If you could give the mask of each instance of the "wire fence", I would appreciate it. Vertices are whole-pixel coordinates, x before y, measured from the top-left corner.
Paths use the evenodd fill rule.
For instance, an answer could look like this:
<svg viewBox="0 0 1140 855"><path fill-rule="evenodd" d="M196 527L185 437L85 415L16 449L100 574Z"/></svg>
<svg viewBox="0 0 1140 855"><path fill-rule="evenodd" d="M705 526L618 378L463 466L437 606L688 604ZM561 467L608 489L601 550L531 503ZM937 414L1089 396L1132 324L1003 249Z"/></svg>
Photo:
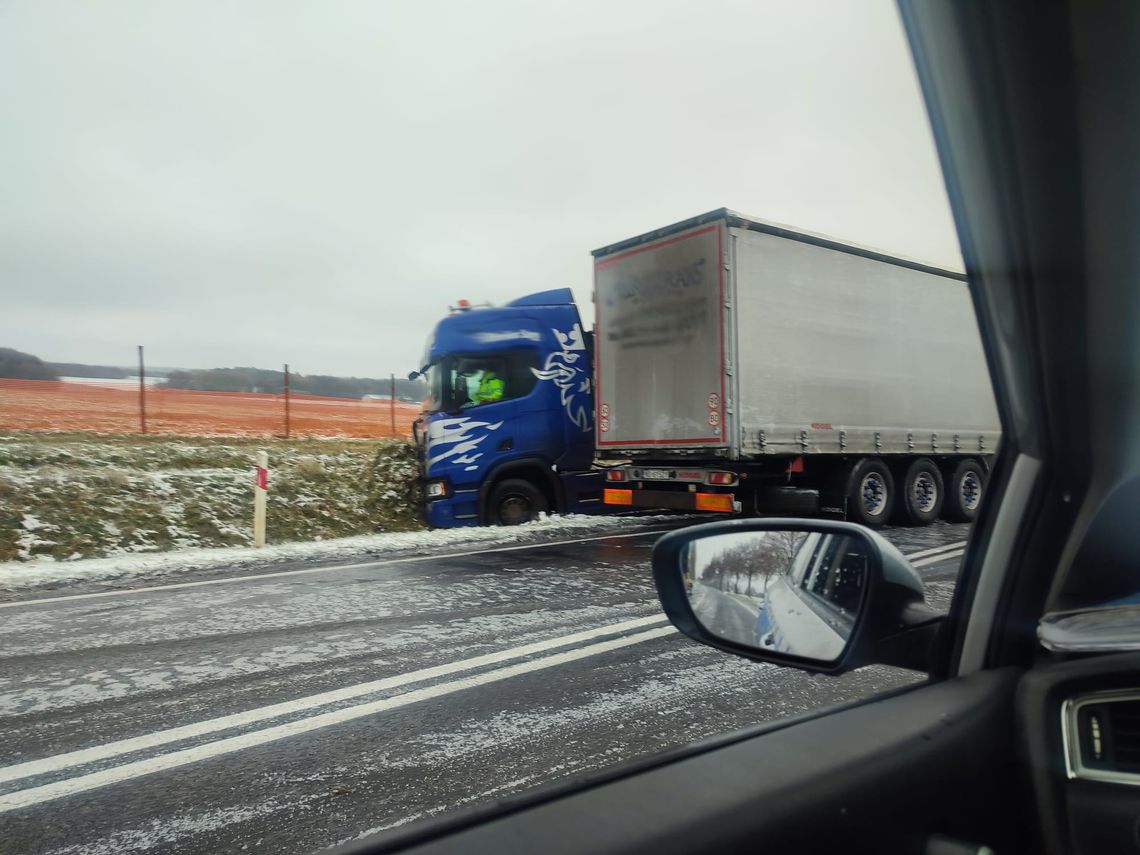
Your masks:
<svg viewBox="0 0 1140 855"><path fill-rule="evenodd" d="M43 381L0 379L0 429L16 430L93 431L103 433L142 432L141 406L145 403L145 432L184 435L353 437L359 438L408 437L411 433L411 423L420 409L418 405L386 400L361 400L315 396L293 393L286 397L280 394L198 391L149 386L140 400L139 383Z"/></svg>

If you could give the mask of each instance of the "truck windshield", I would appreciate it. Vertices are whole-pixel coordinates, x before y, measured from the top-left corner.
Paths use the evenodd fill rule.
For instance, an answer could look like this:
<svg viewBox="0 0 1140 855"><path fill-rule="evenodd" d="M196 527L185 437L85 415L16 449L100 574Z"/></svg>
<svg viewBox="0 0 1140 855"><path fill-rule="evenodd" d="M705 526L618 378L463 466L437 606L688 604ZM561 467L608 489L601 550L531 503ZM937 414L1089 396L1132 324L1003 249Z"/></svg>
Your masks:
<svg viewBox="0 0 1140 855"><path fill-rule="evenodd" d="M426 412L437 412L443 409L442 380L442 372L439 364L430 364L424 371L428 388L428 394L422 408Z"/></svg>
<svg viewBox="0 0 1140 855"><path fill-rule="evenodd" d="M430 366L427 372L429 395L424 409L428 412L457 412L526 396L533 390L537 379L532 370L538 366L538 353L529 349L482 354L457 354L444 356Z"/></svg>

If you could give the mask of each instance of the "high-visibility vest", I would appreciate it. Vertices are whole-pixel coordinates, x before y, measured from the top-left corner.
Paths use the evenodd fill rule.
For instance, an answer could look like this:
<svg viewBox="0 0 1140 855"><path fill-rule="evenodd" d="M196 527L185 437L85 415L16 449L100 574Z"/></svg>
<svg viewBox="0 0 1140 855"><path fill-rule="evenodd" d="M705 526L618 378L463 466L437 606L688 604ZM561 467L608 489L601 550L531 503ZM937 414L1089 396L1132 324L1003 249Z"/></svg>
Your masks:
<svg viewBox="0 0 1140 855"><path fill-rule="evenodd" d="M502 399L504 391L504 385L503 380L496 376L488 373L483 376L480 382L479 388L475 397L476 401L480 403L491 402L497 401Z"/></svg>

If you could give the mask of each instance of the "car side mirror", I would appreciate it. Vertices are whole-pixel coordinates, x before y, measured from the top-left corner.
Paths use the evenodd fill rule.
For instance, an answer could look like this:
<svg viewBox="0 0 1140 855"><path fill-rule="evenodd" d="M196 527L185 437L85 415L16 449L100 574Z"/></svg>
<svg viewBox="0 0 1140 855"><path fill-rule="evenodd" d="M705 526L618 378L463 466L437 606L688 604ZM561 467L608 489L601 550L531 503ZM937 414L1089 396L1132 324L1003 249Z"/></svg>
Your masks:
<svg viewBox="0 0 1140 855"><path fill-rule="evenodd" d="M927 671L930 649L943 616L925 605L922 580L898 549L876 532L851 523L790 519L768 519L711 523L670 532L655 544L652 560L655 582L664 611L679 630L702 643L755 660L833 675L871 664L887 664Z"/></svg>

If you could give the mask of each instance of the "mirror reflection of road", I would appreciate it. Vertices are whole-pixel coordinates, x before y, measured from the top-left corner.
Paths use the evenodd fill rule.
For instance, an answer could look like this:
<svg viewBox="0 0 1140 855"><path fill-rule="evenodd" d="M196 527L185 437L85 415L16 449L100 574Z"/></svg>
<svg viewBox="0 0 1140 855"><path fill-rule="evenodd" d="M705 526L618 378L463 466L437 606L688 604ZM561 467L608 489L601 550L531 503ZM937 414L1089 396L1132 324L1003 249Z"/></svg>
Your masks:
<svg viewBox="0 0 1140 855"><path fill-rule="evenodd" d="M75 588L44 592L39 603L0 602L0 851L35 855L156 851L186 853L315 851L341 840L490 800L765 721L861 697L920 679L915 673L872 667L828 680L749 662L692 642L666 623L647 564L657 533L626 533L568 543L359 560L322 569L275 567L263 578L238 569L149 582L151 589ZM945 608L968 528L962 525L885 531L923 574L932 603ZM751 630L752 615L741 598L712 597L724 625Z"/></svg>
<svg viewBox="0 0 1140 855"><path fill-rule="evenodd" d="M712 586L698 581L692 588L691 606L708 630L719 636L746 644L757 644L756 630L760 608L763 602L762 598L738 593L721 591Z"/></svg>

